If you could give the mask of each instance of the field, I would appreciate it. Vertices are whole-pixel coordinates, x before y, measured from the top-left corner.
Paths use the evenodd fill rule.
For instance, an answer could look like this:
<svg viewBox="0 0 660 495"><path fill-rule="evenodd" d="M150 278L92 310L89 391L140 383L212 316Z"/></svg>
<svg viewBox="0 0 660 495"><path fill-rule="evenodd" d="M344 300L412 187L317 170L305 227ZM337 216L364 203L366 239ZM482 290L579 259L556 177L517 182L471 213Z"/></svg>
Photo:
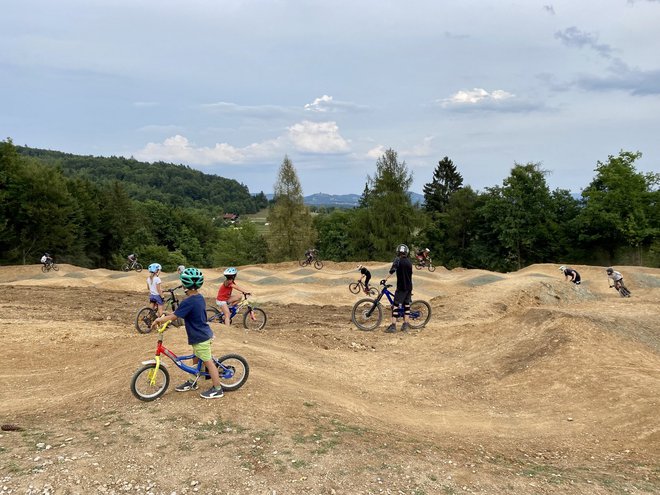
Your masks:
<svg viewBox="0 0 660 495"><path fill-rule="evenodd" d="M354 263L329 263L320 271L287 263L240 267L239 283L249 287L270 318L263 333L248 333L239 325L215 330L215 354L234 352L246 356L252 369L245 387L209 402L194 392L178 393L172 388L186 377L172 365L173 384L161 399L147 404L134 398L129 389L130 378L141 362L153 357L157 336L137 334L133 326L136 311L145 304L145 275L63 265L58 273L41 274L39 266L0 267L2 357L0 375L0 494L347 494L660 494L660 269L619 266L634 297L624 300L609 286L602 267L577 266L585 283L578 287L564 281L555 265L535 265L511 274L461 269L414 272L415 298L429 300L434 314L422 331L391 334L359 331L350 321L351 306L358 298L346 286L358 278ZM189 353L183 328L166 332L165 344L177 353ZM204 295L212 302L222 271L207 268ZM388 264L370 264L376 282L386 274ZM176 285L175 274L164 274L164 286Z"/></svg>

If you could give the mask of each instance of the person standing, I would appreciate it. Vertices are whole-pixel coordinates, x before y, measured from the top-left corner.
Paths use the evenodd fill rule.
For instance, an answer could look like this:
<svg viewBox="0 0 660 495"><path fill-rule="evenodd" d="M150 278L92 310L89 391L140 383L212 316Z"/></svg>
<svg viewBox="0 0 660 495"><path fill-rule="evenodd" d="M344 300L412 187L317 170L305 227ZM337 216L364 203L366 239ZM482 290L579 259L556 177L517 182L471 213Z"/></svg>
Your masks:
<svg viewBox="0 0 660 495"><path fill-rule="evenodd" d="M397 282L392 309L391 323L385 331L388 333L396 333L396 320L400 313L402 307L404 322L400 330L405 332L409 330L409 320L411 300L413 286L412 279L413 266L409 256L409 250L408 246L404 244L400 244L397 248L396 252L397 256L393 262L388 275L381 283L384 285L392 274L396 273Z"/></svg>

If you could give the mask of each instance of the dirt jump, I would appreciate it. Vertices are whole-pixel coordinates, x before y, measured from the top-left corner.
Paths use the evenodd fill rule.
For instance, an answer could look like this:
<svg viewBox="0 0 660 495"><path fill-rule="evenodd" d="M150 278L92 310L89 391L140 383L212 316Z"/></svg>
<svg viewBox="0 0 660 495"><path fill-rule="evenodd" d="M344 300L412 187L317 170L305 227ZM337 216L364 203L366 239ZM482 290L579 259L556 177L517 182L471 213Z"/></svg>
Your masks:
<svg viewBox="0 0 660 495"><path fill-rule="evenodd" d="M556 265L534 265L508 275L478 270L414 271L414 298L429 301L433 313L426 328L406 332L384 333L388 318L374 332L359 331L351 321L351 307L362 296L349 293L348 284L360 278L354 263L324 263L323 271L291 263L239 267L238 284L249 289L269 317L262 332L246 331L238 320L230 327L215 326L214 354L242 354L250 364L250 377L242 388L213 401L199 398L210 382L202 383L199 391L176 392L173 387L189 377L166 360L173 380L164 396L150 403L137 400L130 391L131 377L143 361L153 358L158 335L138 333L133 325L137 311L147 303L146 273L86 269L64 264L58 272L42 273L39 265L0 267L0 338L3 357L0 364L0 494L337 494L660 494L660 269L618 265L633 296L625 299L609 287L603 267L576 266L584 282L578 287L564 280ZM190 354L184 328L173 328L164 334L165 345L178 354ZM223 275L221 269L205 269L204 295L211 305ZM386 275L389 263L365 263L376 282ZM178 286L176 273L162 275L164 287Z"/></svg>

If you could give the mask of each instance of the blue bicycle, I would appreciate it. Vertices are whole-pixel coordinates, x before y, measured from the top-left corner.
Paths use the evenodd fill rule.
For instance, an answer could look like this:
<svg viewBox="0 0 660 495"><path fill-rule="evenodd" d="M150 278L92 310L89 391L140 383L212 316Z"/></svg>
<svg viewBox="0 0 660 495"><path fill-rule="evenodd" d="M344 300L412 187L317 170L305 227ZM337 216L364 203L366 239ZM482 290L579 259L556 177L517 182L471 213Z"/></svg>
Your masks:
<svg viewBox="0 0 660 495"><path fill-rule="evenodd" d="M196 357L192 355L178 356L163 345L163 334L170 322L166 322L158 331L159 336L154 359L142 362L142 366L134 373L131 382L131 390L134 396L143 401L152 401L162 396L168 388L170 381L170 376L167 367L161 361L161 355L167 356L180 370L195 376L195 383L200 379L209 379L210 377L207 371L202 369L204 363L199 359L197 364L192 366L185 364L186 361L191 361ZM218 358L212 358L217 367L222 387L226 391L235 391L244 385L249 375L249 366L245 358L237 354L228 354Z"/></svg>
<svg viewBox="0 0 660 495"><path fill-rule="evenodd" d="M352 321L360 330L369 331L373 330L379 326L383 318L383 308L380 302L384 295L388 299L390 306L394 306L394 295L387 289L392 287L392 284L383 285L380 293L375 299L365 298L356 302L352 310ZM431 308L428 302L421 300L411 302L410 309L409 322L410 328L417 329L424 327L430 319L431 315ZM398 308L397 319L403 317L401 304Z"/></svg>
<svg viewBox="0 0 660 495"><path fill-rule="evenodd" d="M265 311L260 308L256 307L249 303L248 298L250 293L243 294L243 299L229 307L230 313L230 323L242 308L246 308L243 318L243 327L248 330L260 331L266 326L267 316ZM207 321L209 324L216 323L224 324L225 318L224 314L215 307L206 307Z"/></svg>

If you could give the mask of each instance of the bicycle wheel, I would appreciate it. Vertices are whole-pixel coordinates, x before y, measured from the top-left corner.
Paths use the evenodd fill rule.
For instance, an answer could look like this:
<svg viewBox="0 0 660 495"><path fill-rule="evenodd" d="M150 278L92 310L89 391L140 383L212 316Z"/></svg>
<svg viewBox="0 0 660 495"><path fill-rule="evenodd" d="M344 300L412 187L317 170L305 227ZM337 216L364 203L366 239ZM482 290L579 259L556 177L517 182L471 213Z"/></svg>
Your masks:
<svg viewBox="0 0 660 495"><path fill-rule="evenodd" d="M314 262L314 266L317 270L321 270L323 268L323 264L322 261L318 260L315 260Z"/></svg>
<svg viewBox="0 0 660 495"><path fill-rule="evenodd" d="M144 334L151 332L151 325L157 317L157 313L153 308L149 307L141 308L137 314L135 322L135 326L138 332Z"/></svg>
<svg viewBox="0 0 660 495"><path fill-rule="evenodd" d="M424 327L430 319L431 315L431 308L429 304L425 301L415 301L411 303L410 310L409 323L410 327L416 329Z"/></svg>
<svg viewBox="0 0 660 495"><path fill-rule="evenodd" d="M258 331L262 330L265 326L267 319L266 312L259 308L252 308L251 310L247 310L244 314L243 323L244 328L251 330Z"/></svg>
<svg viewBox="0 0 660 495"><path fill-rule="evenodd" d="M374 297L374 298L378 296L379 292L377 288L375 287L370 287L368 292L370 296Z"/></svg>
<svg viewBox="0 0 660 495"><path fill-rule="evenodd" d="M42 265L41 269L44 273L48 271L49 269L46 265Z"/></svg>
<svg viewBox="0 0 660 495"><path fill-rule="evenodd" d="M207 307L206 310L207 321L209 324L214 323L219 323L219 319L220 311L213 307Z"/></svg>
<svg viewBox="0 0 660 495"><path fill-rule="evenodd" d="M135 271L137 272L141 272L143 268L141 264L137 263L135 265Z"/></svg>
<svg viewBox="0 0 660 495"><path fill-rule="evenodd" d="M229 354L214 360L218 366L218 370L222 387L226 391L233 391L238 389L244 385L249 375L249 366L245 358L236 354Z"/></svg>
<svg viewBox="0 0 660 495"><path fill-rule="evenodd" d="M430 264L429 263L428 268L430 272L434 272L436 269L436 267L434 265Z"/></svg>
<svg viewBox="0 0 660 495"><path fill-rule="evenodd" d="M630 292L626 287L622 286L618 290L621 297L630 297L631 293Z"/></svg>
<svg viewBox="0 0 660 495"><path fill-rule="evenodd" d="M348 287L349 287L349 291L354 294L358 294L360 292L361 288L360 289L360 284L356 282L352 283L350 283Z"/></svg>
<svg viewBox="0 0 660 495"><path fill-rule="evenodd" d="M415 266L416 269L421 270L423 267L420 263L416 263Z"/></svg>
<svg viewBox="0 0 660 495"><path fill-rule="evenodd" d="M156 371L156 363L149 363L138 369L134 374L131 381L131 391L135 397L143 401L152 401L162 396L168 388L170 380L169 371L163 366L159 366Z"/></svg>
<svg viewBox="0 0 660 495"><path fill-rule="evenodd" d="M302 259L304 260L299 260L299 265L302 267L308 266L309 262L307 259Z"/></svg>
<svg viewBox="0 0 660 495"><path fill-rule="evenodd" d="M352 310L352 321L360 330L367 331L371 331L378 327L381 322L383 317L382 308L380 304L377 304L374 308L374 300L372 299L364 298L355 303Z"/></svg>
<svg viewBox="0 0 660 495"><path fill-rule="evenodd" d="M54 263L51 266L51 268L55 271L59 271L59 266Z"/></svg>
<svg viewBox="0 0 660 495"><path fill-rule="evenodd" d="M130 266L129 264L125 264L122 266L122 270L125 272L128 272L130 270Z"/></svg>

